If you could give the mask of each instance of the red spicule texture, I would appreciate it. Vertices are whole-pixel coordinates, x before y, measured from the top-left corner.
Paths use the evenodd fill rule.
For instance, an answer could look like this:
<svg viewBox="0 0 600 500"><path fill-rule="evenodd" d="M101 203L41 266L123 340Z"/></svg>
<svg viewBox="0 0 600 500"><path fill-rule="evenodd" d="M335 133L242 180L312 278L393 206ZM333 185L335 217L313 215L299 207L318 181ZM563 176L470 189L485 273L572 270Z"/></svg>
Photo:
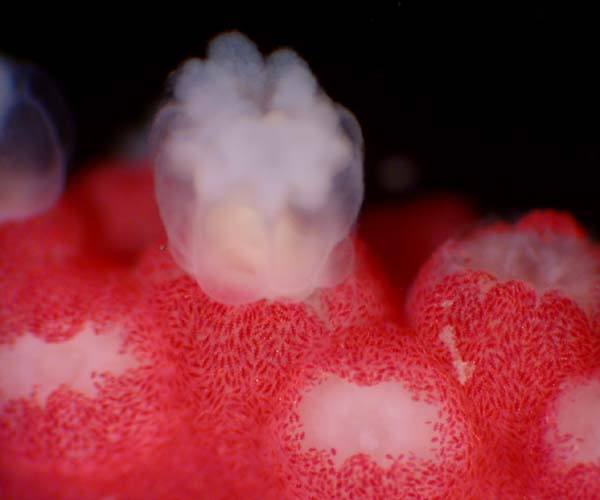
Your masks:
<svg viewBox="0 0 600 500"><path fill-rule="evenodd" d="M349 329L334 336L328 349L303 370L304 374L286 389L277 406L272 419L270 440L277 453L272 459L273 470L286 480L285 498L466 498L476 480L472 475L477 455L477 438L472 429L465 409L468 405L446 365L439 366L409 329L379 322L372 325ZM425 460L402 454L398 457L389 457L390 467L382 468L367 454L357 454L348 459L340 469L335 469L330 450L312 448L307 451L300 443L304 430L295 411L291 411L310 387L321 382L333 374L357 384L369 386L386 381L398 381L422 400L440 405L441 420L436 426L440 434L439 449L435 460Z"/></svg>
<svg viewBox="0 0 600 500"><path fill-rule="evenodd" d="M94 373L97 395L85 395L63 384L41 406L34 396L1 402L0 412L0 490L2 498L26 499L371 498L596 498L600 489L598 466L587 465L568 468L555 458L544 438L547 420L564 379L591 376L599 360L597 307L585 311L566 295L550 291L541 296L524 281L499 281L487 272L464 270L444 272L447 253L460 251L461 241L448 242L424 266L412 290L407 309L408 325L386 273L391 261L380 263L363 242L357 239L355 272L339 286L319 292L304 303L262 301L240 307L215 303L171 260L153 201L151 176L144 168L124 170L121 164L100 165L75 181L54 210L28 221L0 226L0 349L29 332L51 343L69 340L91 322L99 335L116 324L125 332L124 349L135 356L139 364L122 374ZM332 375L366 386L395 380L421 398L439 405L438 446L434 461L402 455L390 458L390 467L382 468L366 454L351 456L339 469L333 466L331 449L304 449L297 410L304 393ZM549 212L530 216L516 225L518 229L585 239L585 234L569 218ZM454 357L438 334L450 324L458 353L475 367L463 383L457 377ZM409 276L428 251L420 244L399 276ZM433 223L426 206L411 223L414 228ZM448 222L447 235L471 217L465 211L458 224ZM488 231L514 231L514 227L500 225Z"/></svg>
<svg viewBox="0 0 600 500"><path fill-rule="evenodd" d="M472 409L472 423L480 441L483 460L479 465L478 480L487 485L488 498L575 498L588 499L600 497L600 462L572 464L562 460L547 440L547 433L555 426L553 415L562 388L572 381L588 381L597 379L597 370L600 365L600 341L598 315L599 265L598 248L587 241L585 231L567 214L549 210L529 213L514 225L499 223L478 231L461 241L450 241L437 250L421 271L411 291L407 307L411 325L421 340L428 345L431 353L441 361L453 364L452 354L440 337L440 332L451 327L461 359L474 368L462 387ZM576 301L564 290L557 289L541 291L527 280L501 279L491 271L472 267L464 259L469 242L491 234L499 235L532 234L543 243L551 244L567 239L574 245L580 245L583 253L594 265L596 271L588 275L590 293L586 301Z"/></svg>

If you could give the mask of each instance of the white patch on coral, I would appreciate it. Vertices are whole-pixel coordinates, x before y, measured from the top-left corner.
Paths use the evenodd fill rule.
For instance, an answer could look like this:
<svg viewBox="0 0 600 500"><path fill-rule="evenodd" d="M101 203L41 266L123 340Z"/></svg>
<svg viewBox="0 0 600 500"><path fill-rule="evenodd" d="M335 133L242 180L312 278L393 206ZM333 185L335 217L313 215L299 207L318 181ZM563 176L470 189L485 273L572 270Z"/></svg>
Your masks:
<svg viewBox="0 0 600 500"><path fill-rule="evenodd" d="M360 386L332 375L324 382L308 391L304 396L297 409L305 434L302 445L305 450L312 448L330 450L335 448L336 452L332 459L338 469L350 456L363 453L368 455L384 468L390 466L399 454L413 455L422 459L434 459L439 444L431 441L437 436L434 426L439 419L438 415L440 408L436 405L418 399L399 382L384 382L371 386Z"/></svg>
<svg viewBox="0 0 600 500"><path fill-rule="evenodd" d="M94 398L97 394L94 377L102 373L109 373L115 376L121 375L127 370L137 366L138 362L132 354L123 351L123 332L116 328L108 332L96 333L93 325L88 323L80 333L65 341L47 342L34 335L27 333L18 338L13 344L0 345L0 400L7 400L19 398L29 398L35 393L40 404L45 404L49 395L61 386L66 385L72 389Z"/></svg>
<svg viewBox="0 0 600 500"><path fill-rule="evenodd" d="M463 361L462 357L456 345L456 339L454 330L452 326L447 325L440 331L439 338L449 351L459 382L463 385L471 376L475 367L472 363Z"/></svg>
<svg viewBox="0 0 600 500"><path fill-rule="evenodd" d="M572 381L566 384L557 402L554 414L547 419L556 425L547 433L547 440L555 449L555 455L572 465L579 463L600 463L600 380L596 379L583 382Z"/></svg>

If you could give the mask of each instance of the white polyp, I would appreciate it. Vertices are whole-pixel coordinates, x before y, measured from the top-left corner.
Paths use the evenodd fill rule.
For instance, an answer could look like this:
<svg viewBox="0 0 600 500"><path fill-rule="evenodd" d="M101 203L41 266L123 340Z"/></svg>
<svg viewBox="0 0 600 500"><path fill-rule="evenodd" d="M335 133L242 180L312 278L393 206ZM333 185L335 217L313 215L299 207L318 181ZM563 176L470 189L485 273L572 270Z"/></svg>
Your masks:
<svg viewBox="0 0 600 500"><path fill-rule="evenodd" d="M39 403L44 405L49 395L63 384L90 397L96 396L93 374L109 373L115 376L121 375L128 369L136 367L138 363L133 354L122 351L123 337L119 328L96 335L92 324L86 324L82 331L68 340L57 342L47 342L29 333L22 335L12 344L0 345L0 402L18 398L30 398L35 391Z"/></svg>
<svg viewBox="0 0 600 500"><path fill-rule="evenodd" d="M357 122L349 112L332 102L319 88L306 63L290 50L279 50L264 59L252 42L238 32L218 36L209 46L206 60L192 59L183 64L172 80L172 97L157 114L152 133L157 199L169 239L170 250L181 267L196 279L206 293L219 302L237 304L264 299L305 300L316 288L335 285L349 273L352 259L345 241L358 213L363 195L362 160L362 136Z"/></svg>
<svg viewBox="0 0 600 500"><path fill-rule="evenodd" d="M563 388L556 405L555 413L549 417L555 425L554 432L549 432L547 436L548 442L555 448L555 454L568 464L573 465L577 463L600 463L600 379L582 381L569 381Z"/></svg>
<svg viewBox="0 0 600 500"><path fill-rule="evenodd" d="M431 441L438 435L435 427L440 409L437 405L415 399L413 394L398 382L384 382L371 386L360 386L332 375L321 384L309 390L298 405L297 409L304 431L303 448L329 451L335 448L335 454L331 457L338 469L346 459L354 455L363 453L368 455L382 467L389 467L398 455L412 456L425 460L434 459L440 444Z"/></svg>
<svg viewBox="0 0 600 500"><path fill-rule="evenodd" d="M505 233L488 233L461 243L461 251L450 255L448 264L450 273L465 268L487 271L503 281L512 279L526 281L541 294L551 290L559 290L579 304L585 311L589 308L600 272L600 268L587 242L573 237L559 235L542 238L536 233L528 231L513 231Z"/></svg>
<svg viewBox="0 0 600 500"><path fill-rule="evenodd" d="M64 106L62 102L47 102L48 99L60 101L57 91L43 73L31 66L20 65L0 56L0 222L23 219L48 210L56 201L63 190L66 162L66 155L58 129L60 125L55 122L56 116L51 116L49 106L58 109Z"/></svg>

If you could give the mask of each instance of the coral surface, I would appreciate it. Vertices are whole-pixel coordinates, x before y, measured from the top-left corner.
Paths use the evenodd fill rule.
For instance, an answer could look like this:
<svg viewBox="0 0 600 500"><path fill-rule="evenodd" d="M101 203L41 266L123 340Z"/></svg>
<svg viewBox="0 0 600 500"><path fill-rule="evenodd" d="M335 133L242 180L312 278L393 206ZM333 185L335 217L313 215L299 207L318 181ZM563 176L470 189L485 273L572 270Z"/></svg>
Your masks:
<svg viewBox="0 0 600 500"><path fill-rule="evenodd" d="M241 306L216 303L172 260L154 202L152 180L147 167L108 162L92 168L73 182L55 209L23 222L10 222L0 227L0 497L14 499L216 499L373 498L382 499L599 498L600 474L597 421L600 410L600 351L598 301L598 251L571 216L551 211L533 212L513 225L499 223L471 231L477 213L461 199L444 195L377 212L367 212L359 222L354 271L342 284L319 290L302 302L262 300Z"/></svg>

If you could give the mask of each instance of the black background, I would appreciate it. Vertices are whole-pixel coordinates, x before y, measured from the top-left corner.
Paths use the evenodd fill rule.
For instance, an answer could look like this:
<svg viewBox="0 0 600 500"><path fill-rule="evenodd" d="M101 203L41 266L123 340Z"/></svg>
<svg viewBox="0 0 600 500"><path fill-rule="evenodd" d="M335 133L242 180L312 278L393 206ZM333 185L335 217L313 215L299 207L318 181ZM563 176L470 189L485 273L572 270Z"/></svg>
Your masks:
<svg viewBox="0 0 600 500"><path fill-rule="evenodd" d="M512 216L535 206L570 210L592 230L600 226L597 173L600 162L599 119L598 36L599 17L592 11L566 5L521 3L516 7L486 2L485 8L449 3L444 7L425 7L422 2L366 2L355 7L322 1L321 6L279 1L273 8L239 10L239 6L223 4L218 15L207 10L215 4L163 4L155 8L147 6L127 15L119 8L88 4L82 12L27 13L12 16L0 35L0 51L13 57L28 59L45 68L61 86L74 112L77 139L70 169L77 171L93 160L110 155L124 131L146 123L163 90L166 76L186 57L203 56L207 41L223 30L237 29L246 33L265 53L281 46L290 46L306 59L328 94L354 112L363 128L366 144L367 202L391 198L377 184L375 172L383 159L399 152L412 158L420 169L416 188L395 197L399 199L421 192L441 189L459 192L474 200L486 214Z"/></svg>

